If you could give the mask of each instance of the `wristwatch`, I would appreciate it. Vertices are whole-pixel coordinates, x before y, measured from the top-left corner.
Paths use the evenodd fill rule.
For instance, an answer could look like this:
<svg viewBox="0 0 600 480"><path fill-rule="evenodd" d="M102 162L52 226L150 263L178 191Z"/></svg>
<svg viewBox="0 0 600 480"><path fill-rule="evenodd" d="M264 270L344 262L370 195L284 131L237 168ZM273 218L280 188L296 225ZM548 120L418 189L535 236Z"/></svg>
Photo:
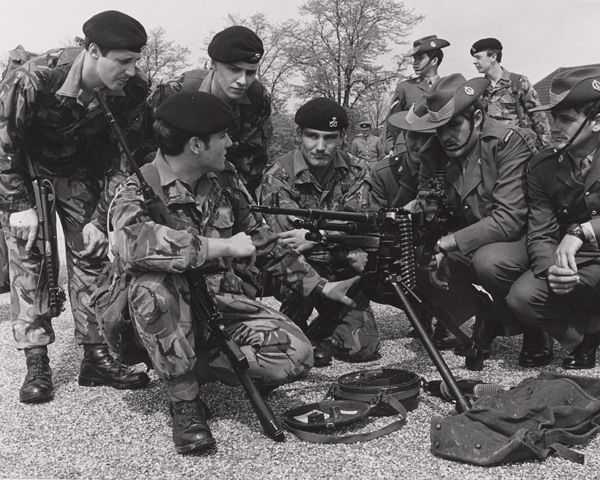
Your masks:
<svg viewBox="0 0 600 480"><path fill-rule="evenodd" d="M320 295L322 295L323 290L325 286L328 282L325 278L321 278L321 279L316 286L313 291Z"/></svg>
<svg viewBox="0 0 600 480"><path fill-rule="evenodd" d="M567 229L566 234L568 234L574 236L578 238L583 242L585 243L587 240L585 233L581 225L579 224L571 224Z"/></svg>

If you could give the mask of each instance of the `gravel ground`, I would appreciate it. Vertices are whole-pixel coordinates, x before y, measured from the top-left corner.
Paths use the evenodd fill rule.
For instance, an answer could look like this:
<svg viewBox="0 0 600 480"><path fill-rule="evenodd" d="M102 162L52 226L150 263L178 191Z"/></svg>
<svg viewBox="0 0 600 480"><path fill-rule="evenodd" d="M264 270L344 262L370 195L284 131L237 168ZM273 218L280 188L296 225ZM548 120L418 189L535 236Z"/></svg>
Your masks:
<svg viewBox="0 0 600 480"><path fill-rule="evenodd" d="M531 462L488 468L466 465L437 458L430 453L429 427L431 415L443 415L451 409L450 404L421 392L419 408L409 413L407 424L399 431L370 442L350 445L324 445L305 443L288 433L284 443L275 443L264 436L242 389L211 384L202 391L215 415L209 423L217 442L217 448L203 454L183 456L176 453L171 440L171 426L164 389L154 373L150 372L152 381L146 389L137 391L118 391L107 387L87 388L77 386L78 369L83 353L73 339L73 320L68 308L54 323L57 340L49 349L56 393L54 401L38 405L19 404L18 393L26 371L24 355L13 348L9 317L9 294L0 297L0 463L0 478L155 479L205 478L210 479L388 479L397 478L420 479L551 479L600 478L600 438L595 438L587 447L577 447L585 456L585 465L578 465L553 456L542 462ZM326 368L314 369L306 380L280 388L269 395L268 402L277 414L301 404L321 400L328 388L340 375L364 368L387 366L411 370L428 379L440 378L419 341L405 337L409 324L402 313L389 306L373 305L383 337L382 359L362 365L335 362ZM516 339L500 339L495 342L493 355L482 372L470 372L464 368L464 360L449 353L442 354L456 377L476 378L510 387L527 377L535 376L537 372L519 367L516 361L520 345ZM357 433L387 424L393 418L385 417L347 429L344 433ZM560 362L566 351L555 345L555 360L544 370L561 371ZM599 367L582 374L598 377ZM277 306L272 300L265 300L272 306Z"/></svg>

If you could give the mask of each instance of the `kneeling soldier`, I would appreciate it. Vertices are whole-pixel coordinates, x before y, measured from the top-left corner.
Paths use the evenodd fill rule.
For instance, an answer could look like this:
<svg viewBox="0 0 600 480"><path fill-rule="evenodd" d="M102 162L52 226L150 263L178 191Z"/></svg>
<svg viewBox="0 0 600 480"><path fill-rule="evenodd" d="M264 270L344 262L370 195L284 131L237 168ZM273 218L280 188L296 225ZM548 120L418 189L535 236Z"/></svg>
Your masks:
<svg viewBox="0 0 600 480"><path fill-rule="evenodd" d="M311 268L300 254L294 251L269 230L261 217L249 212L250 197L232 165L226 161L227 150L232 144L227 132L235 118L232 109L222 100L206 92L180 92L169 97L157 110L154 132L159 148L155 160L141 169L146 181L165 203L171 215L182 227L174 229L152 222L140 193L137 177L131 177L118 191L110 211L116 236L114 250L117 260L114 265L133 277L128 290L130 310L136 331L148 352L158 376L164 383L173 407L173 440L179 453L204 449L215 443L205 418L203 403L200 399L200 385L217 380L233 386L238 382L224 353L216 347L190 315L190 289L182 272L200 267L206 274L207 283L231 337L240 345L250 364L249 375L259 384L272 388L305 376L313 364L311 345L299 328L283 315L244 295L244 285L233 269L233 259L257 257L257 266L306 297L316 290L330 298L352 303L344 294L354 280L343 283L327 283Z"/></svg>

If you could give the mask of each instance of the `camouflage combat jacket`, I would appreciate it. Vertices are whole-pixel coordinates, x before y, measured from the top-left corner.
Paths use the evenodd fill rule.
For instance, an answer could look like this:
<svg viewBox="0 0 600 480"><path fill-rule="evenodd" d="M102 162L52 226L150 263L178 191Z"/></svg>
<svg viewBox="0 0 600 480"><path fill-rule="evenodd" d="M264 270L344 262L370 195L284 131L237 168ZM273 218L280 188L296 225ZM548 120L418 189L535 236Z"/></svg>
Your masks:
<svg viewBox="0 0 600 480"><path fill-rule="evenodd" d="M480 98L488 116L504 123L531 129L537 138L535 143L539 151L551 147L550 129L547 117L544 111L529 113L530 109L541 105L537 93L527 78L522 75L513 74L502 68L503 74L499 81L494 86L490 85ZM523 112L525 124L519 120L514 90L516 91ZM513 81L518 81L518 86L513 87Z"/></svg>
<svg viewBox="0 0 600 480"><path fill-rule="evenodd" d="M79 102L82 67L85 53L82 47L69 47L50 51L32 59L11 73L0 86L0 209L9 212L23 211L33 207L35 203L30 192L31 181L22 150L26 148L37 174L64 177L75 177L97 183L99 189L103 186L104 192L91 221L97 227L106 230L105 214L108 203L118 185L127 177L127 159L121 153L116 139L95 100L86 107ZM149 88L149 79L139 69L120 91L103 90L108 105L134 154L143 140L143 133L146 129L146 99Z"/></svg>
<svg viewBox="0 0 600 480"><path fill-rule="evenodd" d="M230 103L235 117L233 126L227 131L234 145L228 150L227 159L233 164L251 193L258 187L268 160L268 151L273 129L271 121L271 98L265 87L261 84L259 80L255 80L241 98ZM178 78L159 84L148 100L149 104L153 111L169 96L183 90L196 90L211 93L211 84L214 73L210 70L199 69L185 72Z"/></svg>
<svg viewBox="0 0 600 480"><path fill-rule="evenodd" d="M281 157L266 171L257 194L260 204L269 206L278 205L284 208L307 208L327 210L377 210L379 206L371 194L372 182L370 170L364 161L346 153L337 152L333 160L334 171L324 186L320 184L307 165L300 150L294 150ZM277 233L294 229L292 222L295 217L283 215L267 215L267 221L272 230ZM331 261L330 253L319 245L304 254L308 260L327 263Z"/></svg>
<svg viewBox="0 0 600 480"><path fill-rule="evenodd" d="M232 258L223 257L210 261L206 260L208 247L204 237L219 238L228 238L242 231L251 235L257 250L256 267L303 295L308 296L321 279L301 255L284 244L269 228L260 216L249 211L250 196L230 163L221 174L207 173L199 181L195 191L177 177L159 150L154 162L143 166L141 170L147 182L166 204L171 215L181 227L176 230L154 223L150 218L145 204L139 192L139 183L136 176L130 177L118 190L110 210L110 220L116 234L112 253L120 260L122 269L133 275L146 271L163 271L171 273L181 273L187 270L200 267L205 273L207 283L213 293L245 293L242 287L242 280L234 275ZM251 274L247 272L245 281Z"/></svg>

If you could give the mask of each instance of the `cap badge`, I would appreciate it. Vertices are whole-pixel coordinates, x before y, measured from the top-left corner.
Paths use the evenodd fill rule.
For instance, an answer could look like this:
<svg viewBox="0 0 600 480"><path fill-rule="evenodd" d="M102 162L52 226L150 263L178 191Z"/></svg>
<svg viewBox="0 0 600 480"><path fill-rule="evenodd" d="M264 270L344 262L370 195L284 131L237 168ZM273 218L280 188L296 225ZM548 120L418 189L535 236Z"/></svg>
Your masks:
<svg viewBox="0 0 600 480"><path fill-rule="evenodd" d="M592 88L595 90L600 92L600 82L598 80L594 79L592 83Z"/></svg>
<svg viewBox="0 0 600 480"><path fill-rule="evenodd" d="M337 127L338 124L337 117L332 117L331 121L329 123L329 127L333 128Z"/></svg>
<svg viewBox="0 0 600 480"><path fill-rule="evenodd" d="M470 96L473 96L475 92L474 91L472 87L466 86L465 89L464 88L466 94Z"/></svg>
<svg viewBox="0 0 600 480"><path fill-rule="evenodd" d="M261 58L261 54L260 53L256 53L252 58L252 61L256 61L260 59Z"/></svg>
<svg viewBox="0 0 600 480"><path fill-rule="evenodd" d="M430 44L431 47L434 48L436 47L436 44L433 40Z"/></svg>

